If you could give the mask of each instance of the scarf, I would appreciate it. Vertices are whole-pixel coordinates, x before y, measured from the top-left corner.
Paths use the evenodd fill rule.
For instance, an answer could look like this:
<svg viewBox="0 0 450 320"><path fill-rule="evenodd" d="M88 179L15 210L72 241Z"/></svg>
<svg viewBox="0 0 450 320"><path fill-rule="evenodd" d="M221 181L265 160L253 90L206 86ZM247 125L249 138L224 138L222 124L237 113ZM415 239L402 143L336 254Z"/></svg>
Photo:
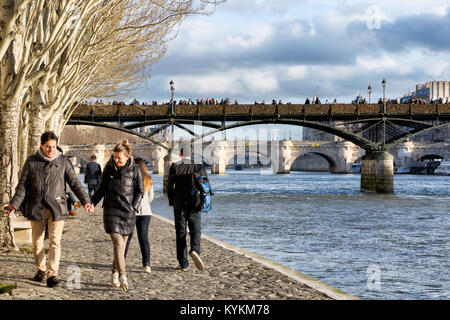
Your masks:
<svg viewBox="0 0 450 320"><path fill-rule="evenodd" d="M43 159L47 161L51 162L58 158L58 157L63 153L58 150L57 149L55 154L52 158L48 158L44 153L42 150L42 148L39 148L39 156Z"/></svg>

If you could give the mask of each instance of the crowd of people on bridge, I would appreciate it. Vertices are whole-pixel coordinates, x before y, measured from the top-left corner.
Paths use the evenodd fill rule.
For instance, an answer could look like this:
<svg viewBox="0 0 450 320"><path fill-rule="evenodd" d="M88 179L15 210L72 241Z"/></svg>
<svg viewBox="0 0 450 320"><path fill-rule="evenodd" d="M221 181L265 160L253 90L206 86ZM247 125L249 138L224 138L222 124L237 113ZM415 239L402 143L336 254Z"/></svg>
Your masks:
<svg viewBox="0 0 450 320"><path fill-rule="evenodd" d="M131 103L128 104L123 101L114 100L114 101L105 103L102 99L98 99L95 103L85 101L81 103L82 106L101 105L124 106L146 106L153 105L151 106L164 105L186 105L209 106L214 106L221 105L219 106L240 105L237 99L233 101L229 98L224 98L219 101L218 99L210 97L193 100L192 98L165 102L159 104L158 101L152 101L151 104L145 102L141 102L134 98ZM388 104L445 104L450 103L450 98L443 99L441 97L435 100L431 100L420 98L411 98L407 99L403 98L391 99L385 99L379 98L376 104L383 104L384 100ZM281 105L286 104L281 100L273 99L271 103L267 103L264 98L261 102L254 100L254 105ZM318 96L311 99L307 98L303 104L308 105L314 104L319 105L322 103ZM361 104L359 105L369 104L366 98L359 96L350 103L353 104ZM324 104L338 104L337 99L333 99L333 101L326 99ZM291 105L291 102L287 102L286 105Z"/></svg>
<svg viewBox="0 0 450 320"><path fill-rule="evenodd" d="M187 100L179 100L178 102L175 100L168 103L166 104L173 105L203 105L201 106L208 105L231 105L231 100L228 98L223 99L219 100L215 98L211 98L207 97L209 98L196 99L195 103L191 98ZM238 105L239 104L238 100L235 100L233 104Z"/></svg>

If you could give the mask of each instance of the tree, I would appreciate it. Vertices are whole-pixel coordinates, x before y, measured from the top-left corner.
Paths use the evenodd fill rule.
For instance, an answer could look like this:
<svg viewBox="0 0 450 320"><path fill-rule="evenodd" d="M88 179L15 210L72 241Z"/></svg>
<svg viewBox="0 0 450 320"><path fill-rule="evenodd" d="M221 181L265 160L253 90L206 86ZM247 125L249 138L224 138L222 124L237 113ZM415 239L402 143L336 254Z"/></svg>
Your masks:
<svg viewBox="0 0 450 320"><path fill-rule="evenodd" d="M0 140L0 191L2 195L2 203L8 203L13 193L18 180L19 172L27 157L36 151L39 145L39 138L43 131L52 130L59 134L80 101L94 97L100 98L125 95L150 76L149 68L165 54L167 42L175 36L174 28L188 16L194 14L211 14L216 6L224 0L15 0L0 0ZM0 247L10 248L13 244L7 231L8 222L0 219Z"/></svg>

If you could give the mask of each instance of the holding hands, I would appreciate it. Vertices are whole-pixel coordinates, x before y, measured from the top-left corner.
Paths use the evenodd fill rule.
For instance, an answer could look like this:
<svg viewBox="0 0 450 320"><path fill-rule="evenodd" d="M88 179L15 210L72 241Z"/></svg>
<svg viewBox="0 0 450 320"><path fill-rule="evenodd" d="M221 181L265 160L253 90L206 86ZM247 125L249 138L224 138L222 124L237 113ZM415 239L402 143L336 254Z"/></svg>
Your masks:
<svg viewBox="0 0 450 320"><path fill-rule="evenodd" d="M9 204L5 204L7 205L3 205L4 212L4 216L7 217L12 214L14 214L15 210L15 208Z"/></svg>
<svg viewBox="0 0 450 320"><path fill-rule="evenodd" d="M94 205L91 203L89 203L85 205L84 206L85 211L90 213L94 212Z"/></svg>

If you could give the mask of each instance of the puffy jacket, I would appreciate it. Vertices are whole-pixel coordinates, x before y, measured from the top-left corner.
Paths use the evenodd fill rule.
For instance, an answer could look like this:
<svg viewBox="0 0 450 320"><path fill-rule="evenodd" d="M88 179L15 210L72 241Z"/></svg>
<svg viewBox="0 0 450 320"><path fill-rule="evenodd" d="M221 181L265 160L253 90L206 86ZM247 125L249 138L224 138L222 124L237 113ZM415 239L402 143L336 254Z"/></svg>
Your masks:
<svg viewBox="0 0 450 320"><path fill-rule="evenodd" d="M132 233L136 222L136 211L138 211L144 194L144 185L141 171L131 157L124 167L120 168L116 166L111 158L105 167L98 189L92 197L92 203L96 206L104 197L103 206L103 214L104 228L107 234L116 233L123 235L128 235Z"/></svg>
<svg viewBox="0 0 450 320"><path fill-rule="evenodd" d="M88 184L98 185L100 180L101 174L102 173L101 166L96 162L91 162L87 164L87 165L85 173L85 177L84 182Z"/></svg>
<svg viewBox="0 0 450 320"><path fill-rule="evenodd" d="M67 183L83 205L90 203L89 197L78 178L68 157L62 154L54 160L50 161L46 160L37 152L26 160L16 189L15 194L10 203L16 209L20 208L23 214L28 220L43 221L45 212L48 207L51 210L54 221L64 220L68 217L66 190L66 183Z"/></svg>

